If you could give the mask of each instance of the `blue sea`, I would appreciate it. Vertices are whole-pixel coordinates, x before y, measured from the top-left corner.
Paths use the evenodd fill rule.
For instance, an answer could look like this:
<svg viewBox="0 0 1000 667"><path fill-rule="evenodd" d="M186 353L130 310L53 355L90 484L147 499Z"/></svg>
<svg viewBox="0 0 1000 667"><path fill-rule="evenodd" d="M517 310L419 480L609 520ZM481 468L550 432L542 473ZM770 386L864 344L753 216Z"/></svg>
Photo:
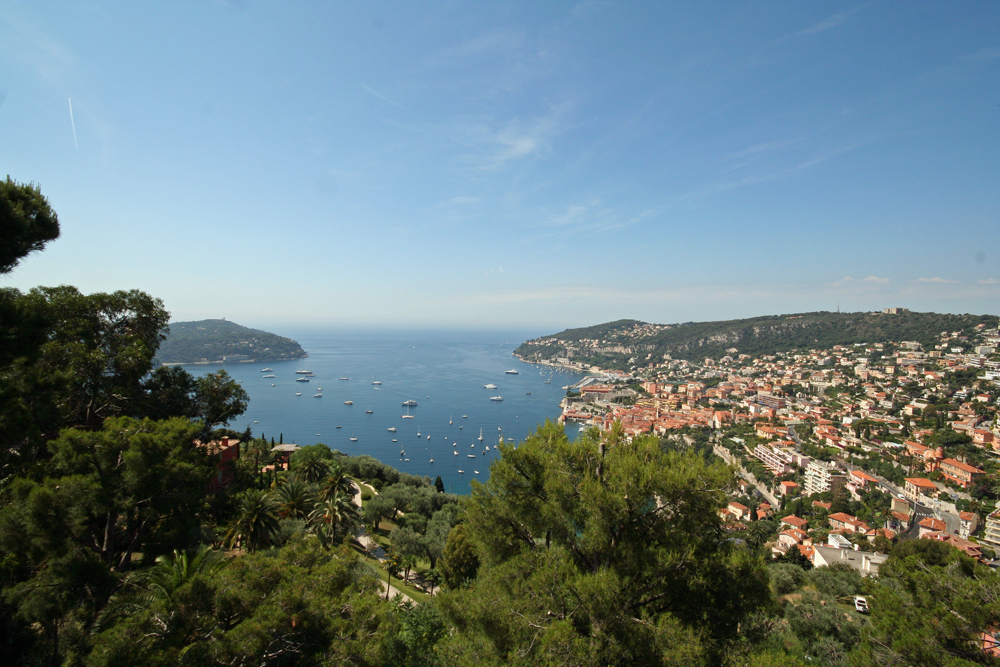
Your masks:
<svg viewBox="0 0 1000 667"><path fill-rule="evenodd" d="M321 443L351 455L366 454L409 474L441 477L447 491L468 494L471 480L486 481L499 437L521 441L542 422L559 417L563 387L582 379L582 374L524 363L512 356L512 351L522 342L540 332L426 331L306 331L277 331L298 341L309 355L306 359L284 362L211 364L184 366L197 376L224 368L250 394L248 411L228 426L238 431L250 426L254 435L301 445ZM415 419L402 419L407 410L401 403L411 398L419 405L408 409ZM308 382L297 382L296 369L313 371ZM264 378L263 368L272 368L275 378ZM566 425L571 439L576 436L577 426ZM489 400L494 396L503 396L503 402ZM496 384L497 389L485 389L485 384Z"/></svg>

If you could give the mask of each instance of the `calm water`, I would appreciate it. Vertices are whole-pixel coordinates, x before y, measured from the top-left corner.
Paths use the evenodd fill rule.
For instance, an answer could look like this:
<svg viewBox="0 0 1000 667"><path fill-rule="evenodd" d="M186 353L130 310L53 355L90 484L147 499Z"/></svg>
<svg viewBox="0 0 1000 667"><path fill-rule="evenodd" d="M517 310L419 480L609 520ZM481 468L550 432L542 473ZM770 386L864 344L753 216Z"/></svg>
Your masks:
<svg viewBox="0 0 1000 667"><path fill-rule="evenodd" d="M290 362L185 366L196 376L223 368L246 389L251 399L247 412L229 426L240 431L250 426L255 435L302 445L321 443L349 454L368 454L400 470L416 475L441 476L448 491L467 494L471 479L486 480L500 434L520 442L544 419L555 419L560 413L558 403L565 393L562 387L580 380L583 375L523 363L510 355L517 345L538 332L488 334L483 332L377 332L292 331L280 333L298 340L310 357ZM298 368L314 372L309 382L296 382ZM415 419L402 419L408 410L400 404L410 398L419 405L408 409ZM265 366L273 369L274 378L263 378ZM567 425L570 438L575 437L577 426ZM497 395L504 397L502 403L488 400ZM514 368L519 375L504 374ZM497 389L483 388L491 382Z"/></svg>

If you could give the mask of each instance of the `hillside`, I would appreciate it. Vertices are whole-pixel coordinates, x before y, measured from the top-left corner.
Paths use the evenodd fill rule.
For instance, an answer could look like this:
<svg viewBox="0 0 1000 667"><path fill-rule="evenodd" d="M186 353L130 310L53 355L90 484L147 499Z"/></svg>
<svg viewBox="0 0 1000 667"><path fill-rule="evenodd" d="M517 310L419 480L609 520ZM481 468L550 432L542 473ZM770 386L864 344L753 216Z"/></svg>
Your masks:
<svg viewBox="0 0 1000 667"><path fill-rule="evenodd" d="M626 320L570 330L524 342L513 354L527 361L540 361L569 356L575 361L582 361L606 368L626 369L637 362L660 360L667 356L701 363L706 357L719 358L728 354L748 354L754 356L797 349L826 348L836 345L906 340L929 344L943 331L968 330L980 323L996 327L999 319L992 315L961 315L909 312L890 314L865 312L849 313L815 312L789 315L767 316L736 320L665 325Z"/></svg>
<svg viewBox="0 0 1000 667"><path fill-rule="evenodd" d="M244 355L250 361L277 361L301 358L307 355L297 341L271 333L245 327L223 319L189 322L175 322L170 324L167 338L161 345L156 358L156 363L194 363L200 361L218 362L227 356Z"/></svg>

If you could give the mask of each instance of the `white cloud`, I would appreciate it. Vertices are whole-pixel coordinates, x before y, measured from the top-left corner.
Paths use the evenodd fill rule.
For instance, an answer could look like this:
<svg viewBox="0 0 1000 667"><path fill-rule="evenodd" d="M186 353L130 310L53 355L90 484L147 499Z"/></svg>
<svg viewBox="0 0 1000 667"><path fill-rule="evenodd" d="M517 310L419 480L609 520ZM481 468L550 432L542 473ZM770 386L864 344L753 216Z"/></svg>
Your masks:
<svg viewBox="0 0 1000 667"><path fill-rule="evenodd" d="M872 275L862 279L862 282L870 283L885 284L890 282L889 278L880 278L876 276Z"/></svg>
<svg viewBox="0 0 1000 667"><path fill-rule="evenodd" d="M961 282L957 280L945 279L940 277L936 277L926 278L922 277L917 279L919 283L920 282L930 283L947 284L958 284Z"/></svg>
<svg viewBox="0 0 1000 667"><path fill-rule="evenodd" d="M983 285L992 285L1000 283L996 278L991 278L987 279L982 279L978 281L978 284Z"/></svg>

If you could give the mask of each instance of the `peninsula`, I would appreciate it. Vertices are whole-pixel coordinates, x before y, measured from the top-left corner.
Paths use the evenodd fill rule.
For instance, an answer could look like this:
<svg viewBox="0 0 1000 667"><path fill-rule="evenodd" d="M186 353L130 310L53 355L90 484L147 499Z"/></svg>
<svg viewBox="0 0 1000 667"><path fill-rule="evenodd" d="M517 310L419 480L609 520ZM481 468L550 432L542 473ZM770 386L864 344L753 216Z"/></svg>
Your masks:
<svg viewBox="0 0 1000 667"><path fill-rule="evenodd" d="M222 319L209 319L199 321L170 323L168 333L157 354L156 362L163 364L281 361L302 358L308 356L297 341L271 333L250 328Z"/></svg>

